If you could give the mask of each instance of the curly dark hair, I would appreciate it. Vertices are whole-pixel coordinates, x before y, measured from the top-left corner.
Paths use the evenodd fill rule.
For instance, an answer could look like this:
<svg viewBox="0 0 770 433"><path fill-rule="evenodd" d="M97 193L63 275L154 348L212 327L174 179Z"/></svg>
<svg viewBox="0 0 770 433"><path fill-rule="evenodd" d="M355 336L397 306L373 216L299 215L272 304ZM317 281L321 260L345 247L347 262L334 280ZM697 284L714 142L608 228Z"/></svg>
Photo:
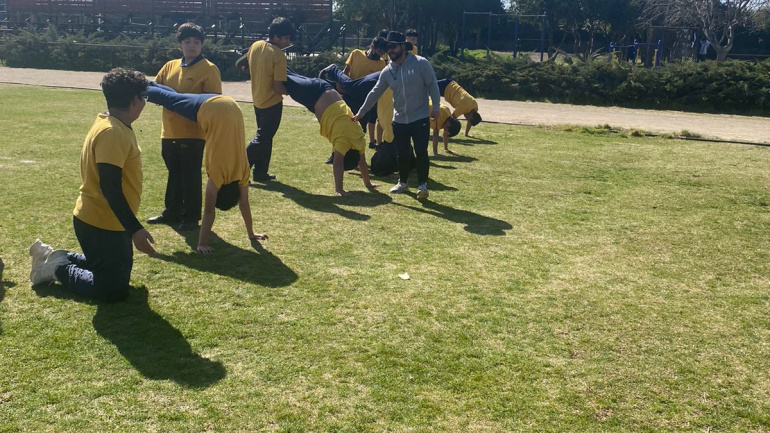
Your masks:
<svg viewBox="0 0 770 433"><path fill-rule="evenodd" d="M271 23L268 28L268 37L271 38L274 36L282 37L285 36L294 36L295 30L294 26L288 18L282 17L276 17Z"/></svg>
<svg viewBox="0 0 770 433"><path fill-rule="evenodd" d="M235 181L221 186L218 192L215 207L223 211L231 209L239 202L240 194L240 187L238 181Z"/></svg>
<svg viewBox="0 0 770 433"><path fill-rule="evenodd" d="M128 68L114 68L104 76L100 84L107 103L108 108L127 109L136 96L140 96L145 93L148 85L145 75L135 70Z"/></svg>
<svg viewBox="0 0 770 433"><path fill-rule="evenodd" d="M202 42L205 38L205 34L202 27L194 23L188 22L179 26L176 33L177 41L180 42L185 39L189 37L194 37L198 39Z"/></svg>
<svg viewBox="0 0 770 433"><path fill-rule="evenodd" d="M448 120L449 121L448 132L449 137L453 137L455 136L460 132L461 128L461 122L456 119L450 117Z"/></svg>

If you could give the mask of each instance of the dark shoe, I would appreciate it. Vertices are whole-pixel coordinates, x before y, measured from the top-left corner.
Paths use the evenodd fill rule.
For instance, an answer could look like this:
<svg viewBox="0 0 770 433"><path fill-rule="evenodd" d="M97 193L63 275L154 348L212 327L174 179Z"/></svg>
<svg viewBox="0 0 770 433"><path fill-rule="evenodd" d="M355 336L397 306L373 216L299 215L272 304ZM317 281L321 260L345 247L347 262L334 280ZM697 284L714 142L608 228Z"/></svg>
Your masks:
<svg viewBox="0 0 770 433"><path fill-rule="evenodd" d="M377 147L377 146L376 142L373 142L373 141L369 143L369 148L372 149L376 149Z"/></svg>
<svg viewBox="0 0 770 433"><path fill-rule="evenodd" d="M319 74L319 78L325 80L335 82L329 74L329 72L335 65L333 64L328 66L321 70Z"/></svg>
<svg viewBox="0 0 770 433"><path fill-rule="evenodd" d="M189 231L198 229L198 223L196 222L183 222L177 227L177 231Z"/></svg>
<svg viewBox="0 0 770 433"><path fill-rule="evenodd" d="M253 177L253 181L256 182L268 182L276 179L276 175L270 174L264 174L259 176L255 175Z"/></svg>
<svg viewBox="0 0 770 433"><path fill-rule="evenodd" d="M332 164L334 159L334 152L332 152L331 156L326 160L325 161L326 164Z"/></svg>
<svg viewBox="0 0 770 433"><path fill-rule="evenodd" d="M171 225L180 221L179 220L178 218L171 218L167 217L162 214L157 216L149 218L148 217L147 223L152 224L166 224Z"/></svg>

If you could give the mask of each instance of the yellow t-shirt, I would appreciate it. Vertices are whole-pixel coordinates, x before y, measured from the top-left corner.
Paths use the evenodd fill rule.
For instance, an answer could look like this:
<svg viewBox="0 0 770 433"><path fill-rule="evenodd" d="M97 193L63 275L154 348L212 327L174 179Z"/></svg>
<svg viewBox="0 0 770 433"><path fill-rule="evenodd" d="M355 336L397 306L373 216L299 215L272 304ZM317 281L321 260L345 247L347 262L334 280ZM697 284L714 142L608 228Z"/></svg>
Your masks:
<svg viewBox="0 0 770 433"><path fill-rule="evenodd" d="M157 83L168 86L180 93L192 93L196 94L207 93L222 94L222 89L221 75L218 67L206 59L202 59L190 67L181 67L182 59L168 61L158 73L155 79ZM165 139L182 139L187 138L202 139L203 136L197 124L183 117L164 108L162 115L162 126L161 137Z"/></svg>
<svg viewBox="0 0 770 433"><path fill-rule="evenodd" d="M378 122L383 130L382 140L391 143L394 141L394 135L392 125L394 113L394 109L393 94L392 90L388 87L377 101L377 110Z"/></svg>
<svg viewBox="0 0 770 433"><path fill-rule="evenodd" d="M471 95L455 82L453 81L447 85L444 94L444 99L454 108L454 112L452 113L452 117L457 118L474 110L478 110L478 105L475 99Z"/></svg>
<svg viewBox="0 0 770 433"><path fill-rule="evenodd" d="M413 47L411 51L410 52L415 55L418 55L418 49L417 45L412 44L414 45L411 46Z"/></svg>
<svg viewBox="0 0 770 433"><path fill-rule="evenodd" d="M366 147L366 142L364 134L359 124L350 120L355 116L344 101L338 101L327 107L321 117L320 126L320 135L328 139L334 149L344 155L346 154L348 150L355 149L364 154Z"/></svg>
<svg viewBox="0 0 770 433"><path fill-rule="evenodd" d="M443 104L440 104L439 111L439 116L437 120L431 123L430 127L434 130L439 130L440 132L443 128L443 125L450 116L451 118L451 112L449 108ZM432 103L429 99L429 111L432 112L433 110Z"/></svg>
<svg viewBox="0 0 770 433"><path fill-rule="evenodd" d="M278 46L263 40L256 42L250 47L248 55L249 67L251 79L251 87L254 107L261 109L269 108L281 102L283 98L281 94L275 92L273 85L274 81L287 81L287 61L285 55Z"/></svg>
<svg viewBox="0 0 770 433"><path fill-rule="evenodd" d="M86 136L81 153L80 164L81 179L82 183L73 213L80 220L90 225L104 230L117 231L125 230L109 206L101 190L97 164L106 163L122 168L122 190L132 212L136 214L139 208L142 190L141 149L138 147L134 131L119 120L104 113L100 113Z"/></svg>
<svg viewBox="0 0 770 433"><path fill-rule="evenodd" d="M198 123L206 141L204 154L205 166L207 174L217 188L237 180L241 186L247 185L249 180L249 167L245 144L245 131L243 119L243 114L234 99L228 96L216 96L204 102L201 106L197 115Z"/></svg>
<svg viewBox="0 0 770 433"><path fill-rule="evenodd" d="M365 51L358 49L352 51L346 61L346 65L350 66L349 73L349 77L352 79L358 79L372 73L381 71L387 64L382 59L372 60L367 57Z"/></svg>

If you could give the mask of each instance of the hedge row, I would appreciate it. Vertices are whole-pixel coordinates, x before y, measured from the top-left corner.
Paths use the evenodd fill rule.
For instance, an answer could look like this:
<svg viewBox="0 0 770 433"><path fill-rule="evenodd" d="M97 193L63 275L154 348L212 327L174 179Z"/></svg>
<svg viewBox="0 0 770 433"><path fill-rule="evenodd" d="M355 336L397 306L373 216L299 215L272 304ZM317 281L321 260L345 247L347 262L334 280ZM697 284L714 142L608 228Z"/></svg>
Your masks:
<svg viewBox="0 0 770 433"><path fill-rule="evenodd" d="M485 98L560 102L564 103L743 114L768 115L770 107L770 62L752 63L738 61L666 64L658 68L645 68L622 62L601 59L584 63L534 62L528 59L514 59L495 56L489 58L470 52L463 62L445 51L430 58L438 78L453 78L472 94ZM171 37L103 40L98 36L77 35L61 37L52 31L47 33L27 33L8 39L0 48L0 56L7 66L73 70L105 71L116 66L129 66L153 76L168 60L179 57L178 43ZM233 68L236 57L234 46L208 40L204 43L204 54L220 68L224 80L247 80L248 76ZM317 56L293 58L288 65L300 74L313 76L330 63L342 64L342 59L333 53L323 53Z"/></svg>

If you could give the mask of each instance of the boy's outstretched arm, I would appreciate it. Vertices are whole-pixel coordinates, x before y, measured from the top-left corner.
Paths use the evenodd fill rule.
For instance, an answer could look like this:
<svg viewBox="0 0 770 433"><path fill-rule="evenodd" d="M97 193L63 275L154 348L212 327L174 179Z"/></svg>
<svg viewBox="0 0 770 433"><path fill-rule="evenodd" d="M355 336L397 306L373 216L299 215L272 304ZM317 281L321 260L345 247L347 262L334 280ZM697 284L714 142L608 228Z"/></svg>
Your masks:
<svg viewBox="0 0 770 433"><path fill-rule="evenodd" d="M335 188L335 192L337 195L344 196L348 194L343 187L344 163L344 155L335 149L333 152L333 173Z"/></svg>
<svg viewBox="0 0 770 433"><path fill-rule="evenodd" d="M243 186L240 186L239 207L246 229L249 239L256 240L264 240L268 239L267 234L261 233L254 234L253 229L252 219L248 197L248 192L249 188L247 184Z"/></svg>
<svg viewBox="0 0 770 433"><path fill-rule="evenodd" d="M218 194L218 190L211 179L208 178L205 191L204 208L199 235L199 239L197 247L197 252L204 254L208 254L214 251L208 244L208 241L215 217L215 206Z"/></svg>

